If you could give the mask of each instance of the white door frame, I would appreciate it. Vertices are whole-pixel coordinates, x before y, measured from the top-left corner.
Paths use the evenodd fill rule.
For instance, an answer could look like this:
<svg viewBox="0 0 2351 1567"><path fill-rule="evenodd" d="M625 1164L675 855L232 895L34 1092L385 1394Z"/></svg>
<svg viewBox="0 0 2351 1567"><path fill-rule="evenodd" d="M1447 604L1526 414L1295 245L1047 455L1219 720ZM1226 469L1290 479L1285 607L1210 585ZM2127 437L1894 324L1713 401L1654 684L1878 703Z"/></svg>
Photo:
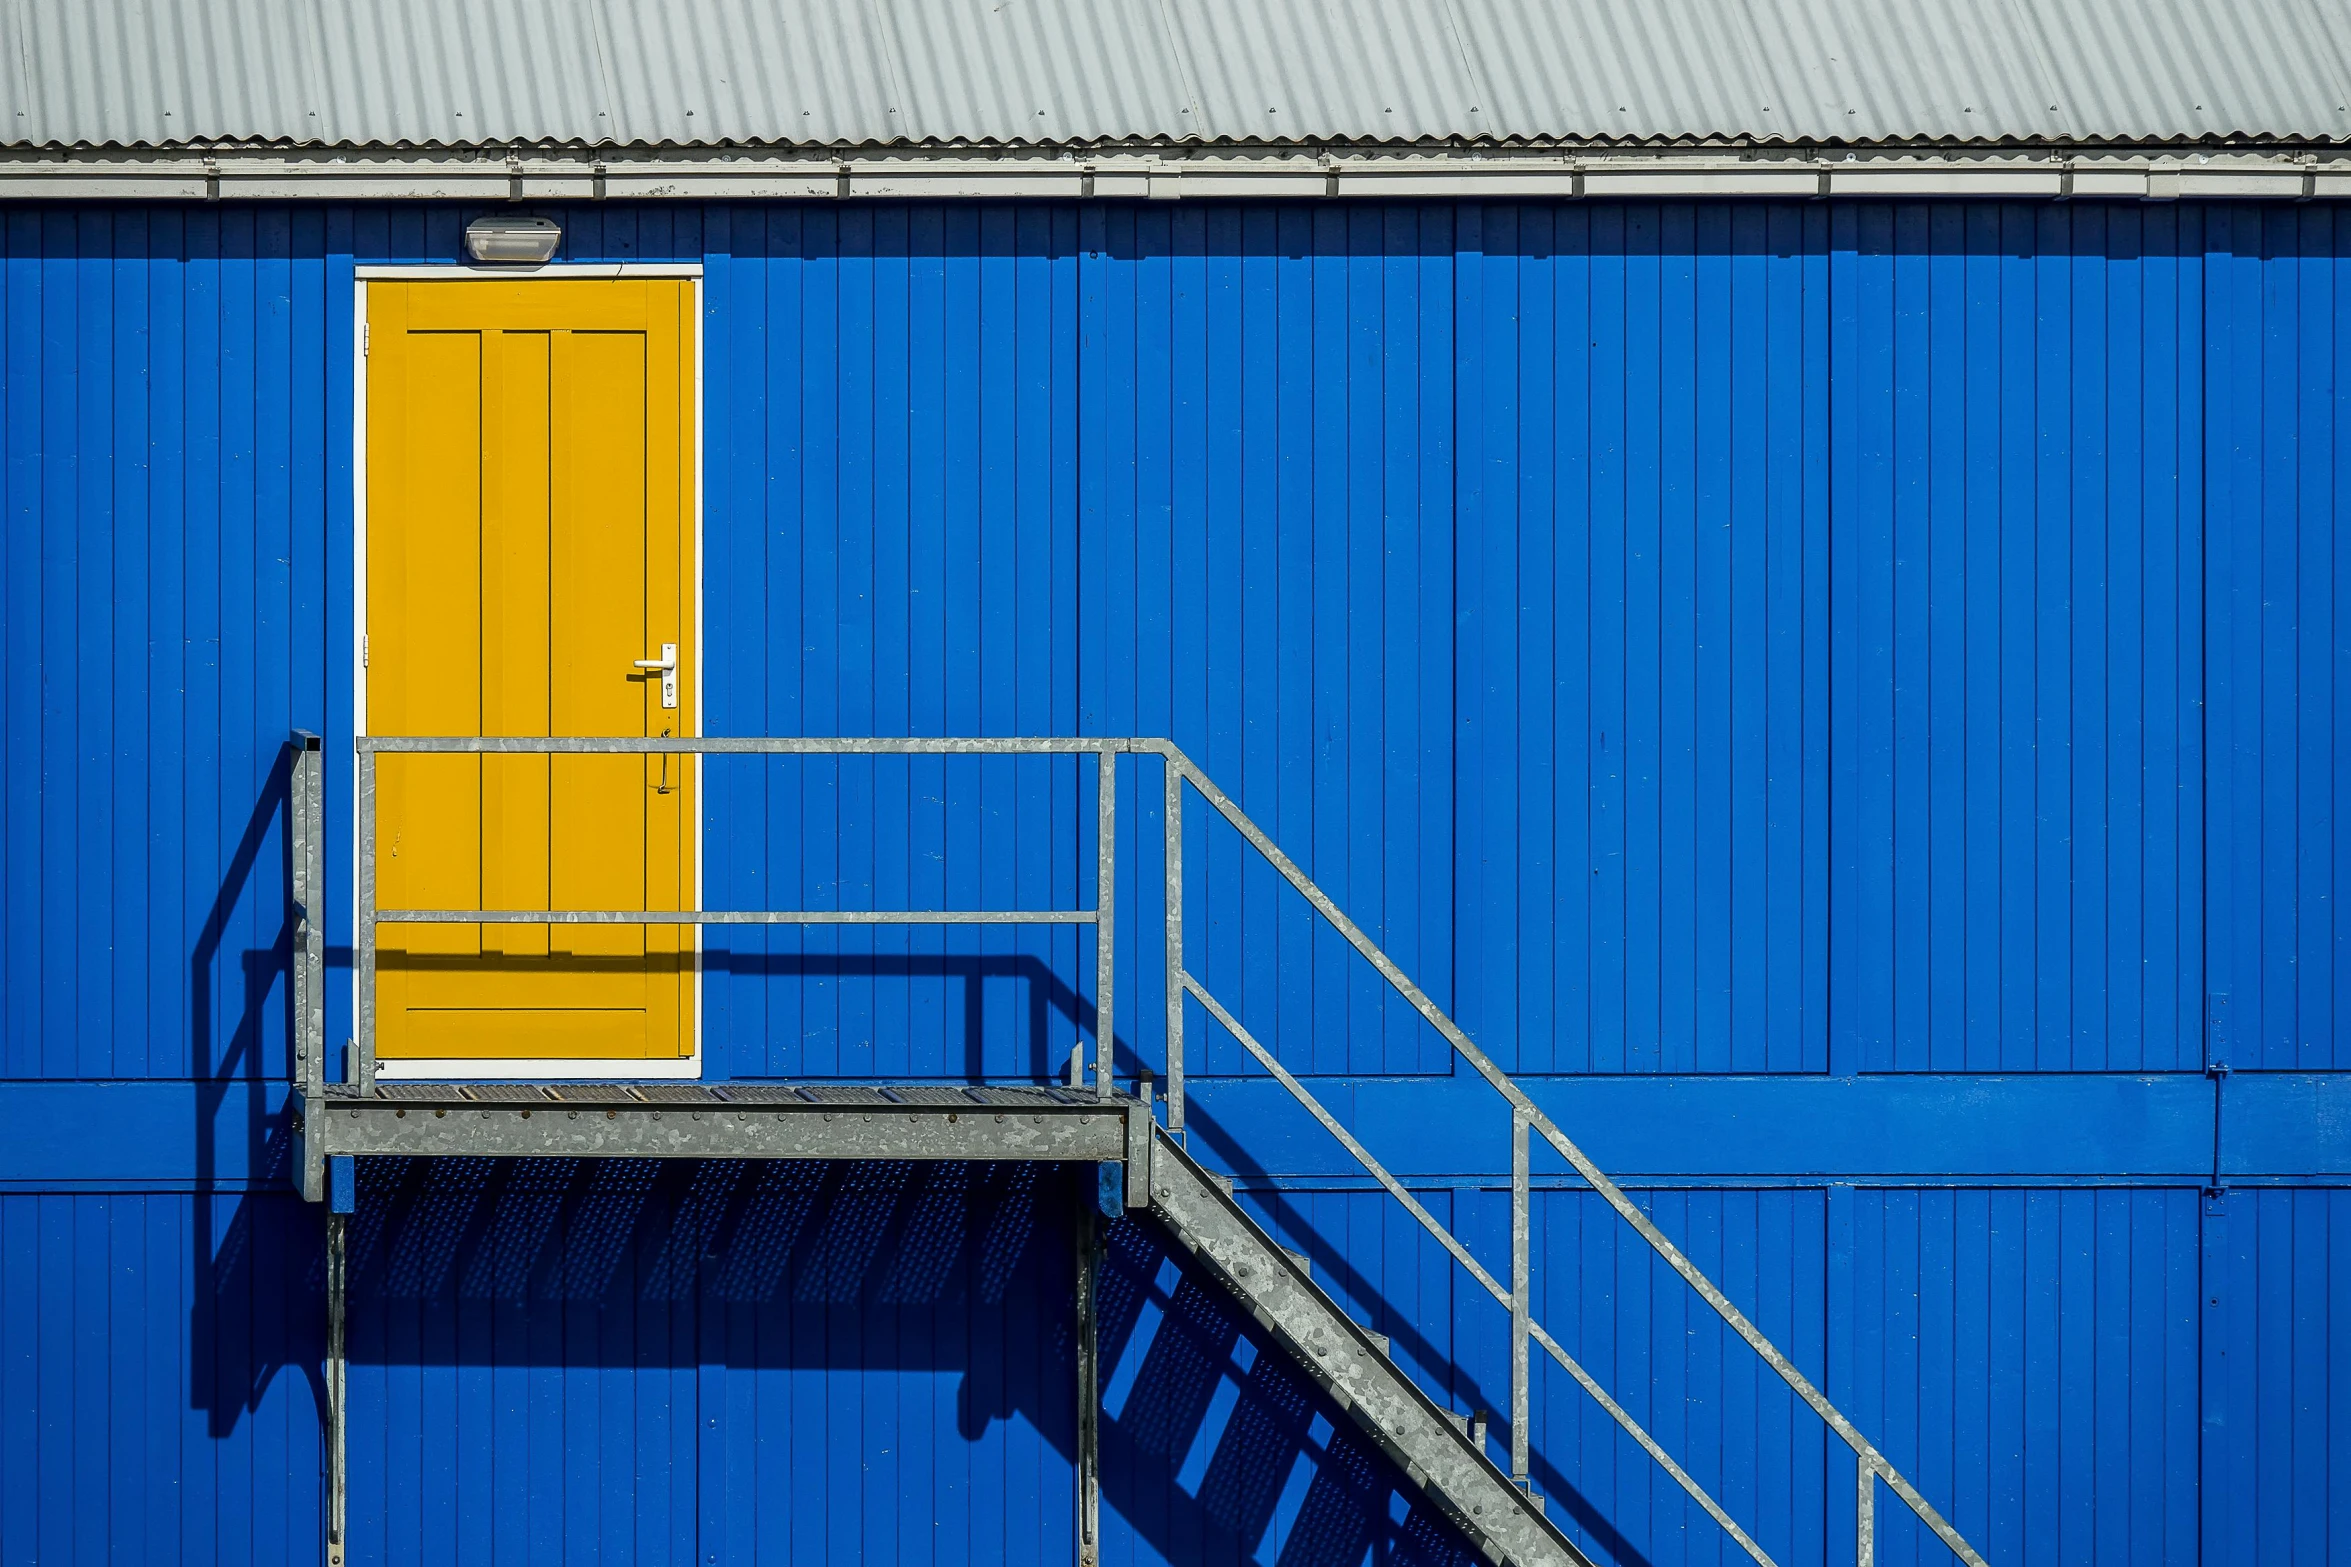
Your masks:
<svg viewBox="0 0 2351 1567"><path fill-rule="evenodd" d="M692 360L693 602L694 732L702 734L706 664L704 656L703 267L700 263L613 263L609 264L552 264L535 267L451 265L360 265L355 268L352 352L354 371L352 475L354 516L352 657L354 734L367 735L367 382L368 378L367 291L370 280L415 281L660 278L690 280L693 306ZM385 1080L474 1081L614 1081L701 1078L704 1068L704 1025L701 927L692 927L689 998L692 1015L692 1054L684 1058L634 1061L548 1058L489 1058L378 1060L375 1075ZM703 787L701 758L695 757L697 813L692 824L692 898L701 907L703 879ZM357 769L353 774L351 866L358 866ZM357 965L353 967L351 997L354 1028L360 1012ZM351 912L355 934L358 920L357 878L354 873Z"/></svg>

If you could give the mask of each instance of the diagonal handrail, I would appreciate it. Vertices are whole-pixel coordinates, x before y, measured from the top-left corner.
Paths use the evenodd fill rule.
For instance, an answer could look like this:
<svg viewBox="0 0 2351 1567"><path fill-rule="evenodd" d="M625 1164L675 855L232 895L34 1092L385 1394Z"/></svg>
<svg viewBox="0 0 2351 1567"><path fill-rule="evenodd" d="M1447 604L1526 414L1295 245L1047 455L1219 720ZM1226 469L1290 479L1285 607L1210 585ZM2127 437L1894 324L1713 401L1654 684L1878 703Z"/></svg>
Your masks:
<svg viewBox="0 0 2351 1567"><path fill-rule="evenodd" d="M1893 1464L1655 1224L1286 853L1178 747L1170 743L1137 746L1160 751L1171 774L1167 785L1171 899L1180 898L1180 862L1173 847L1180 841L1181 783L1189 783L1507 1102L1523 1124L1539 1132L1577 1172L1857 1456L1857 1557L1864 1567L1874 1559L1874 1479L1881 1479L1967 1567L1989 1565ZM1170 1068L1171 1124L1180 1125L1180 1026L1171 1000ZM1171 944L1169 990L1209 999L1181 964L1181 946ZM1285 1085L1303 1099L1311 1099L1293 1077ZM1629 1418L1618 1412L1619 1423L1632 1430ZM1724 1522L1719 1510L1708 1503L1708 1512ZM1761 1561L1757 1548L1737 1535ZM1588 1392L1597 1388L1579 1375ZM1517 1313L1524 1303L1509 1300ZM1423 1223L1434 1222L1419 1208Z"/></svg>
<svg viewBox="0 0 2351 1567"><path fill-rule="evenodd" d="M1502 1306L1516 1309L1515 1291L1502 1285L1435 1216L1296 1079L1282 1064L1187 971L1180 976L1182 988L1200 1002L1292 1095ZM1539 1324L1528 1320L1530 1334L1603 1408L1761 1567L1776 1567L1776 1563L1599 1383Z"/></svg>

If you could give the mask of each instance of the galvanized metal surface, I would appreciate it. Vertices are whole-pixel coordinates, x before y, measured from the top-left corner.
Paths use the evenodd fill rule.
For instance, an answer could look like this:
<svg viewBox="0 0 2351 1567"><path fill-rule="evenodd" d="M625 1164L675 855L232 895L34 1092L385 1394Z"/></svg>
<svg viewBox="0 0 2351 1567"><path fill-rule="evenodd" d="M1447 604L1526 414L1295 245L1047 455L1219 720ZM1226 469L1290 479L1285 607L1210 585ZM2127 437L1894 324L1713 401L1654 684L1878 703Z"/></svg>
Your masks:
<svg viewBox="0 0 2351 1567"><path fill-rule="evenodd" d="M1097 1095L1106 1098L1111 1094L1115 1056L1115 988L1116 966L1115 913L1117 906L1117 751L1104 748L1097 757L1096 879L1094 952L1095 960L1095 1003L1092 1030L1095 1041L1094 1087Z"/></svg>
<svg viewBox="0 0 2351 1567"><path fill-rule="evenodd" d="M292 943L288 980L294 1011L295 1081L311 1089L325 1082L325 867L322 739L316 734L296 729L290 739L287 825L293 880L289 890Z"/></svg>
<svg viewBox="0 0 2351 1567"><path fill-rule="evenodd" d="M347 1214L331 1213L326 1216L326 1336L323 1361L325 1389L322 1442L326 1467L325 1567L345 1567L348 1536L348 1469Z"/></svg>
<svg viewBox="0 0 2351 1567"><path fill-rule="evenodd" d="M1075 1344L1075 1392L1077 1525L1077 1567L1098 1567L1102 1559L1099 1340L1097 1296L1101 1257L1100 1225L1089 1193L1080 1192L1073 1229L1076 1237Z"/></svg>
<svg viewBox="0 0 2351 1567"><path fill-rule="evenodd" d="M577 9L531 0L297 6L289 0L27 0L10 12L9 71L0 75L0 122L17 145L160 145L227 138L320 147L537 143L836 146L909 143L1282 142L1749 137L1762 141L2199 139L2232 135L2340 138L2351 130L2351 24L2325 0L2167 0L2151 9L2097 0L1872 4L1865 0L1751 0L1746 5L1618 0L1563 11L1518 0L1378 0L1339 19L1301 1L1056 2L990 9L919 0L855 8L726 0L603 0Z"/></svg>
<svg viewBox="0 0 2351 1567"><path fill-rule="evenodd" d="M1173 1138L1162 1136L1153 1154L1153 1213L1171 1227L1187 1251L1222 1277L1262 1324L1295 1351L1300 1363L1485 1550L1491 1559L1518 1564L1566 1563L1590 1567L1590 1562L1391 1359L1233 1199Z"/></svg>
<svg viewBox="0 0 2351 1567"><path fill-rule="evenodd" d="M1877 1560L1875 1514L1875 1498L1876 1472L1866 1460L1857 1458L1856 1466L1857 1486L1856 1513L1856 1567L1875 1567Z"/></svg>
<svg viewBox="0 0 2351 1567"><path fill-rule="evenodd" d="M1163 882L1167 890L1163 911L1163 990L1165 1005L1163 1056L1167 1085L1167 1128L1180 1136L1184 1129L1186 1095L1184 1029L1186 991L1180 980L1185 975L1183 933L1185 906L1183 855L1183 774L1170 754L1161 759L1162 782Z"/></svg>
<svg viewBox="0 0 2351 1567"><path fill-rule="evenodd" d="M1116 892L1116 757L1131 742L1106 740L1068 742L1023 738L628 737L362 736L355 740L361 777L356 851L361 995L356 1051L362 1093L373 1090L376 1062L374 971L380 924L444 924L777 926L1095 924L1095 1095L1111 1098ZM1094 754L1097 760L1096 906L1091 910L546 910L380 909L375 897L379 849L374 789L378 753L402 755L538 754L587 756L625 754L770 756L905 755L966 756L1040 756ZM298 875L324 886L323 838L302 836ZM323 1017L299 1006L309 1053L323 1057ZM1071 1052L1069 1086L1081 1086L1082 1056Z"/></svg>
<svg viewBox="0 0 2351 1567"><path fill-rule="evenodd" d="M1014 1160L1124 1162L1129 1147L1128 1115L1118 1101L1090 1100L1102 1108L1033 1105L1026 1110L996 1110L966 1097L960 1104L871 1098L852 1108L834 1101L748 1099L687 1104L622 1097L548 1098L517 1104L436 1085L403 1084L401 1094L331 1095L297 1104L306 1142L320 1156Z"/></svg>
<svg viewBox="0 0 2351 1567"><path fill-rule="evenodd" d="M1511 1183L1510 1254L1511 1283L1507 1302L1510 1314L1511 1479L1521 1488L1528 1486L1531 1460L1531 1427L1529 1344L1532 1331L1531 1306L1531 1167L1527 1116L1514 1108L1511 1117L1510 1142ZM1711 1496L1702 1499L1712 1509Z"/></svg>

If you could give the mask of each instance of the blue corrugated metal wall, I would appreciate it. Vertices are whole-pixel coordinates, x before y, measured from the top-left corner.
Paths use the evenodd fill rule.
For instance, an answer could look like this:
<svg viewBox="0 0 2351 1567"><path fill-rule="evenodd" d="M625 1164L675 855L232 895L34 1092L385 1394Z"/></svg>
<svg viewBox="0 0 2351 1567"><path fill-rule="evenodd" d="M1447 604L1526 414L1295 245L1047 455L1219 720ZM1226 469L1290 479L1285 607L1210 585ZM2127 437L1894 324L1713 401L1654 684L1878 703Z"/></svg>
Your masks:
<svg viewBox="0 0 2351 1567"><path fill-rule="evenodd" d="M568 212L571 256L705 263L706 596L712 732L1171 732L1594 1148L1996 1561L2327 1561L2351 1549L2351 1168L2335 1070L2351 796L2351 555L2335 548L2351 466L2351 214L2332 206L656 206ZM0 683L0 1103L18 1132L0 1152L0 1562L298 1559L317 1530L317 1220L284 1192L283 731L349 732L351 265L455 257L454 208L15 208L0 269L6 683ZM356 1259L357 1560L1055 1558L1069 1553L1068 1184L1052 1172L498 1167L371 1168ZM1150 1231L1119 1227L1103 1307L1112 1560L1439 1561L1458 1545ZM1040 1073L1081 1037L1090 980L1073 934L926 930L714 940L707 1058L716 1076ZM1087 783L1066 763L713 765L712 902L1083 901ZM1541 1198L1541 1314L1785 1561L1839 1551L1849 1476L1811 1421L1582 1195ZM1499 1262L1502 1122L1416 1026L1218 831L1192 845L1203 972ZM1196 1144L1454 1408L1502 1405L1504 1326L1426 1240L1243 1078L1200 1084ZM1725 1542L1558 1378L1540 1385L1537 1479L1593 1550L1621 1562L1726 1561ZM1130 878L1129 1058L1160 1060L1146 853ZM1882 1559L1935 1561L1896 1512ZM1130 773L1124 816L1149 828L1156 780ZM1232 1041L1201 1036L1196 1065L1238 1074Z"/></svg>

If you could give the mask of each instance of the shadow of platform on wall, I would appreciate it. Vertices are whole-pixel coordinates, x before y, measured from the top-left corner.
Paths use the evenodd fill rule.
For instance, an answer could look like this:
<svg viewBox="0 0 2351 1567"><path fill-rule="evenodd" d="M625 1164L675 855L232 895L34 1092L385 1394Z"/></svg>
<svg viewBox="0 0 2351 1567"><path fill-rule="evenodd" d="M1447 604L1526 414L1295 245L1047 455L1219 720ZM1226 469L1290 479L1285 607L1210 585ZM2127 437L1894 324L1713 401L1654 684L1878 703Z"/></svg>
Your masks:
<svg viewBox="0 0 2351 1567"><path fill-rule="evenodd" d="M1092 1168L1011 1163L364 1160L351 1235L354 1420L391 1418L370 1396L371 1383L526 1368L699 1372L694 1419L709 1452L754 1467L779 1460L760 1446L745 1400L788 1398L795 1378L944 1376L956 1379L953 1430L901 1431L898 1444L986 1443L999 1424L1019 1420L1074 1464L1074 1288L1078 1226L1093 1196ZM1151 1223L1125 1220L1105 1226L1099 1345L1106 1404L1101 1424L1106 1532L1128 1529L1165 1560L1261 1560L1289 1567L1352 1567L1376 1547L1382 1562L1465 1564L1475 1554L1215 1282L1193 1272ZM560 1381L523 1379L521 1398L561 1398ZM853 1419L823 1441L876 1441ZM792 1475L762 1476L788 1496Z"/></svg>

